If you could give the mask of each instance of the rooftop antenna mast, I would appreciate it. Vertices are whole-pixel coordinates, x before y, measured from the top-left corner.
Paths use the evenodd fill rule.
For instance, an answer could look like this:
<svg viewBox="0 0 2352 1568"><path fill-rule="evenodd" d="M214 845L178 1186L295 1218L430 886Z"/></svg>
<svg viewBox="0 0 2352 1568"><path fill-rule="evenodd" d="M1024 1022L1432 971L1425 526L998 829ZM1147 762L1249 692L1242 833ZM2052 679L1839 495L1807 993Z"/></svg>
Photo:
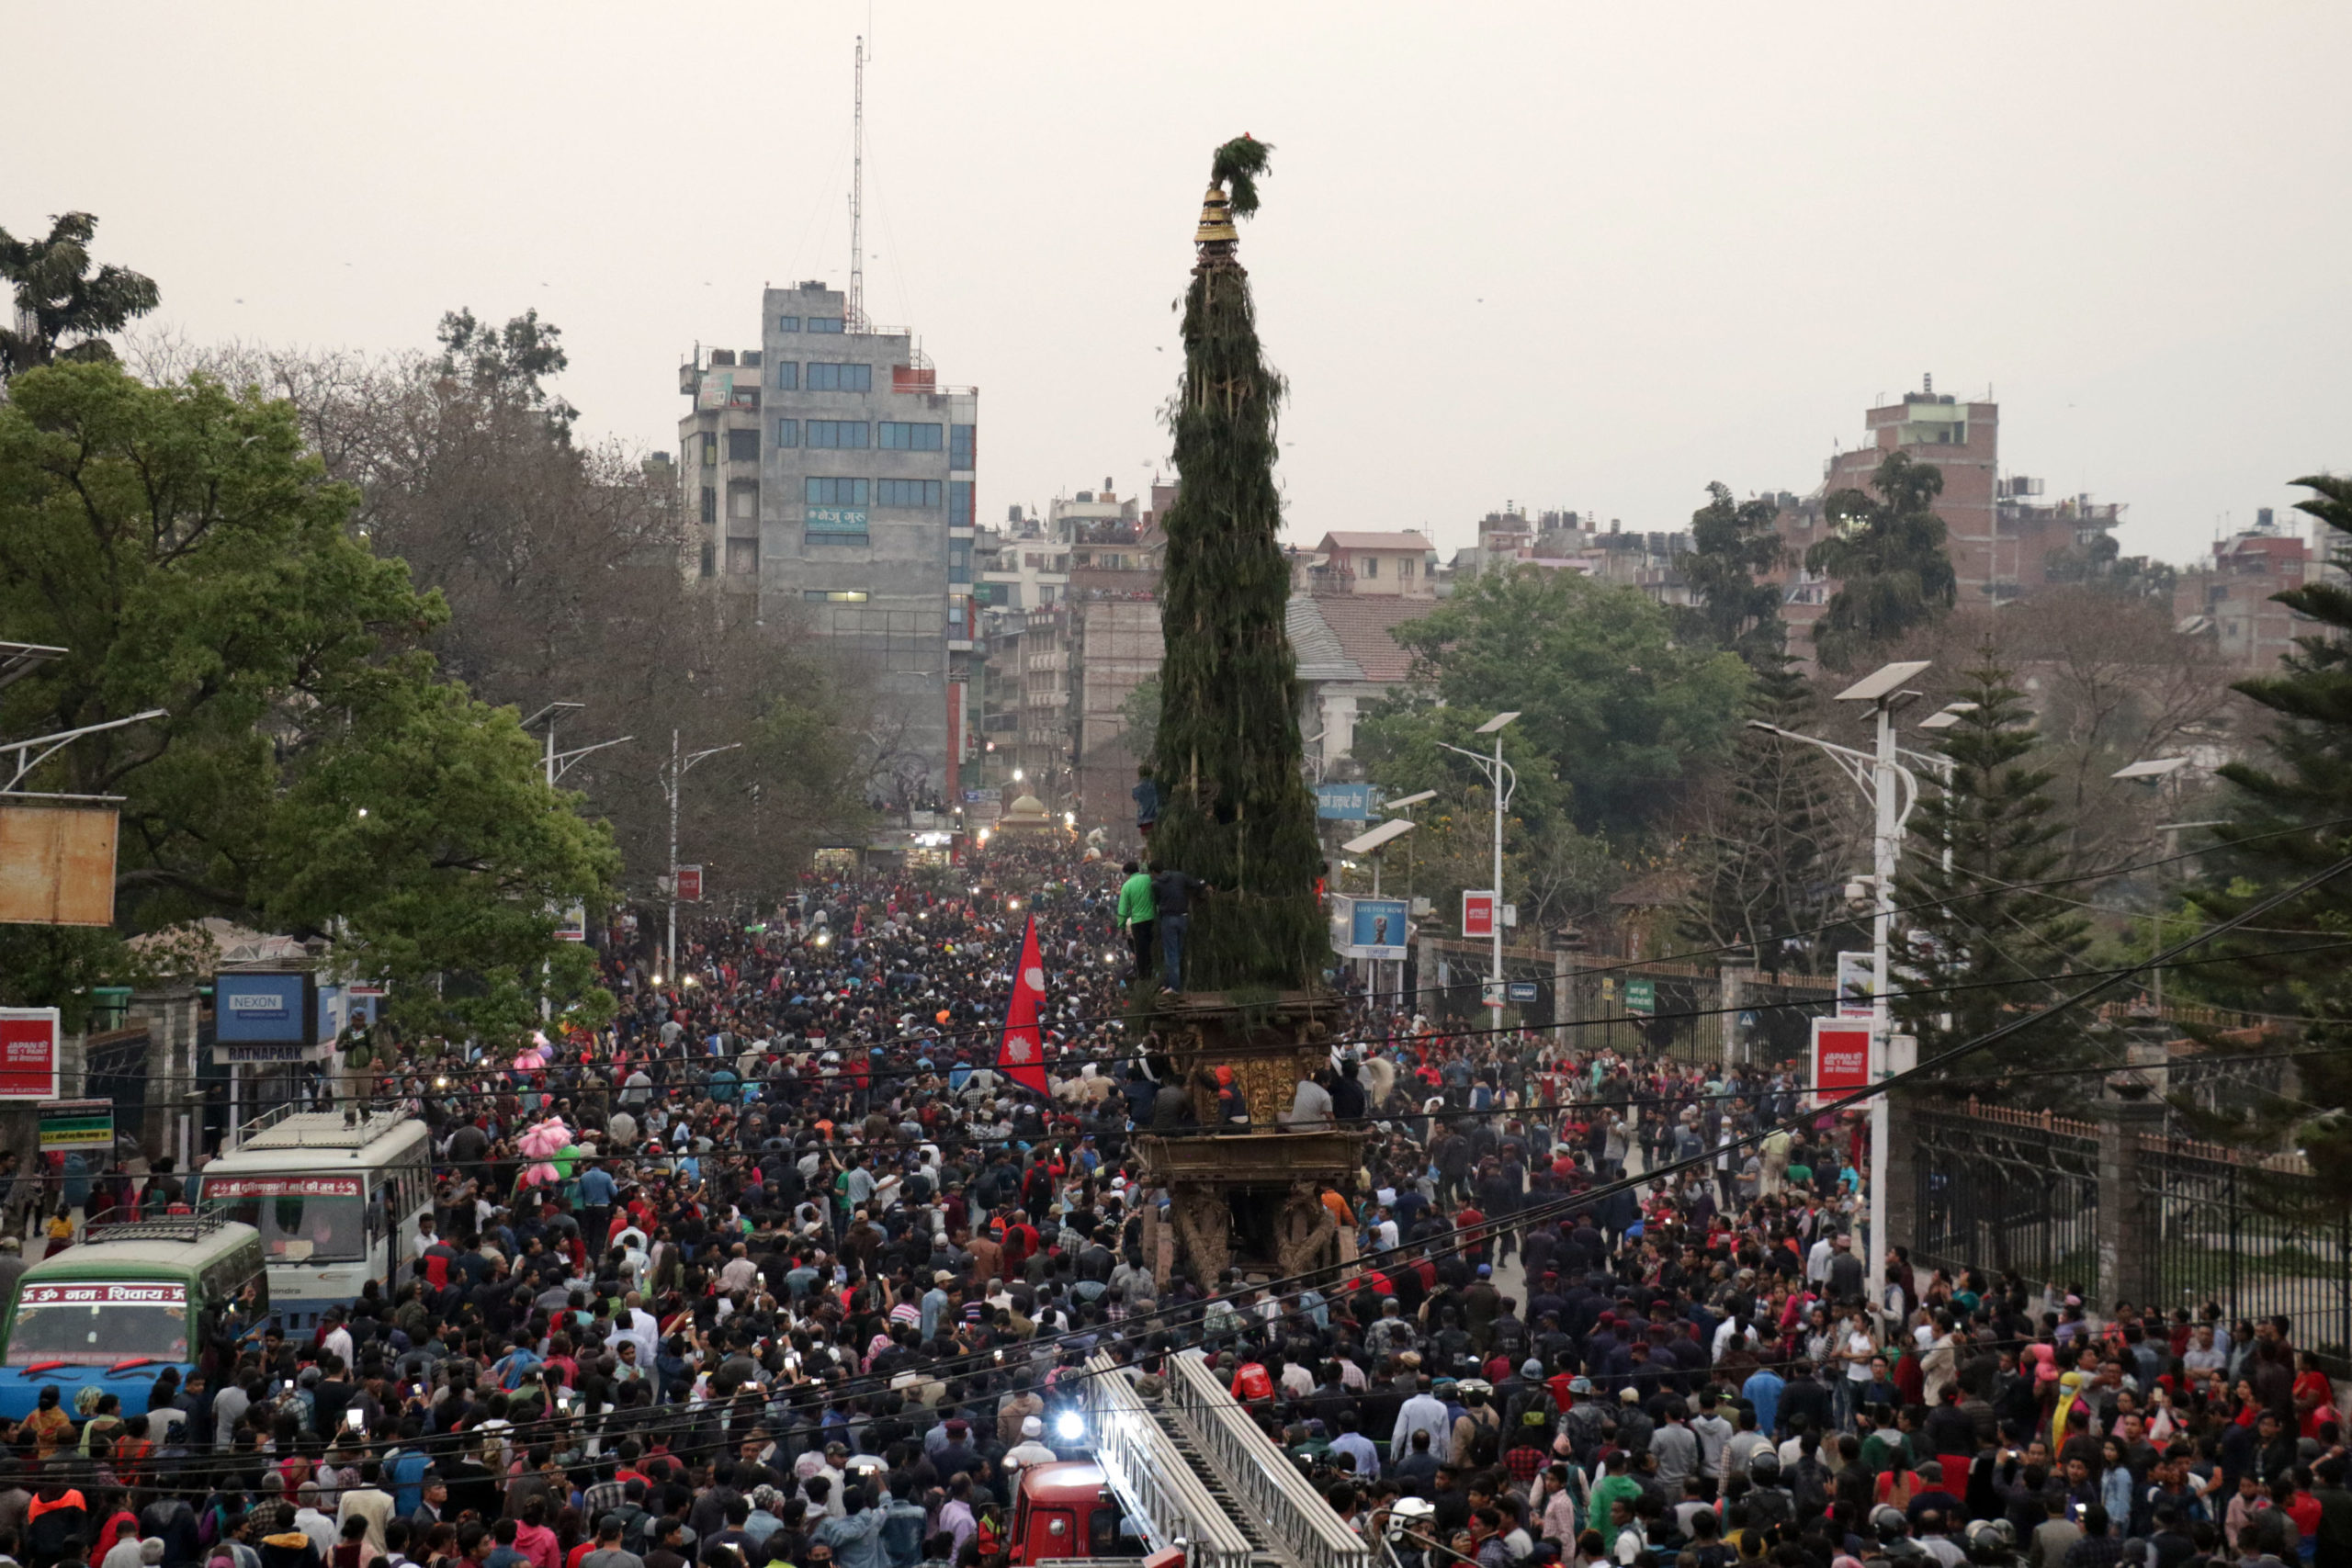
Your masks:
<svg viewBox="0 0 2352 1568"><path fill-rule="evenodd" d="M863 150L863 77L865 54L862 34L857 39L854 61L853 187L851 197L852 265L847 312L851 330L864 332L866 324L863 303L862 182Z"/></svg>

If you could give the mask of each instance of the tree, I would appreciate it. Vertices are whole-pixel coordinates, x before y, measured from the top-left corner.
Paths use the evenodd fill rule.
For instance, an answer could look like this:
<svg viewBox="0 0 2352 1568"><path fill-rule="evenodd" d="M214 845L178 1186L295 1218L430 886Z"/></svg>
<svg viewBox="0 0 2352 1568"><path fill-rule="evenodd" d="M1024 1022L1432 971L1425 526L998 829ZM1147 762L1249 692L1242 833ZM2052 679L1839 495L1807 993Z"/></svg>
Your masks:
<svg viewBox="0 0 2352 1568"><path fill-rule="evenodd" d="M1945 767L1918 769L1923 793L1897 877L1898 926L1903 930L1894 986L1894 1014L1918 1039L1921 1058L1977 1036L2057 995L2055 977L2066 974L2088 945L2091 929L2075 891L2038 886L2067 870L2066 821L2055 812L2049 769L2037 765L2038 739L2024 695L1988 649L1960 686L1962 700L1974 704L1936 742ZM2082 1021L2064 1018L2019 1032L1941 1076L1973 1080L2010 1068L2060 1066L2089 1056Z"/></svg>
<svg viewBox="0 0 2352 1568"><path fill-rule="evenodd" d="M2272 716L2266 762L2238 760L2220 771L2235 794L2229 825L2215 830L2222 851L2205 859L2208 879L2191 891L2194 906L2209 919L2224 917L2331 866L2352 851L2352 591L2340 578L2312 573L2303 584L2273 596L2313 623L2277 673L2245 680L2235 688ZM2231 1127L2212 1129L2270 1149L2290 1136L2330 1190L2342 1192L2352 1180L2352 1122L2341 1110L2352 1101L2352 967L2346 964L2340 937L2352 923L2352 876L2337 876L2262 917L2262 931L2232 937L2222 950L2235 961L2229 968L2200 972L2219 1000L2302 1016L2301 1045L2313 1053L2296 1059L2297 1099L2276 1100ZM2352 478L2314 474L2293 482L2313 492L2297 507L2333 530L2327 557L2341 565L2352 533ZM2251 1050L2276 1050L2267 1039Z"/></svg>
<svg viewBox="0 0 2352 1568"><path fill-rule="evenodd" d="M1153 770L1165 794L1152 845L1154 863L1196 874L1219 891L1195 907L1188 952L1188 982L1201 991L1255 986L1305 988L1329 962L1329 935L1315 887L1322 867L1312 798L1304 781L1295 660L1284 626L1291 572L1277 540L1281 501L1274 480L1276 408L1283 388L1261 350L1248 276L1238 262L1230 216L1252 215L1271 147L1245 136L1216 150L1183 317L1184 376L1172 412L1174 459L1182 482L1164 524L1169 541L1162 577L1163 694Z"/></svg>
<svg viewBox="0 0 2352 1568"><path fill-rule="evenodd" d="M863 833L869 793L884 807L913 803L899 786L904 713L863 665L831 653L791 611L764 613L754 597L685 580L680 570L685 536L674 471L611 443L582 445L568 434L571 413L547 383L565 367L558 329L529 313L491 329L464 310L444 316L437 354L388 358L243 350L190 355L168 344L133 344L151 379L203 372L287 399L330 474L357 491L352 525L379 554L399 556L451 612L425 638L443 669L484 700L531 714L551 700L584 705L563 722L565 745L633 735L635 742L587 756L564 778L611 827L628 870L627 889L649 897L667 867L668 814L656 773L667 761L670 729L682 728L687 747L744 741L697 768L681 799L681 840L717 896L763 898L786 892L818 846Z"/></svg>
<svg viewBox="0 0 2352 1568"><path fill-rule="evenodd" d="M1162 696L1161 681L1156 673L1146 677L1132 688L1121 705L1122 726L1118 739L1134 757L1149 757L1155 749Z"/></svg>
<svg viewBox="0 0 2352 1568"><path fill-rule="evenodd" d="M1775 528L1778 502L1763 497L1735 504L1730 490L1720 482L1709 483L1710 502L1692 513L1692 549L1679 564L1698 604L1677 609L1675 619L1684 639L1738 654L1757 670L1781 656L1786 635L1780 616L1781 592L1777 584L1758 581L1756 575L1779 564L1783 547Z"/></svg>
<svg viewBox="0 0 2352 1568"><path fill-rule="evenodd" d="M1555 805L1580 830L1623 841L1662 820L1690 786L1726 752L1746 696L1749 672L1737 656L1678 643L1668 612L1636 587L1610 585L1574 572L1523 567L1484 574L1423 618L1398 626L1393 636L1416 655L1412 686L1360 727L1358 750L1394 788L1434 787L1434 782L1398 776L1386 764L1417 751L1441 757L1435 740L1466 743L1464 732L1498 710L1519 710L1522 716L1504 733L1506 754L1539 760L1520 769L1524 810L1540 815L1535 796L1562 784Z"/></svg>
<svg viewBox="0 0 2352 1568"><path fill-rule="evenodd" d="M1814 632L1816 653L1825 666L1842 671L1951 606L1957 599L1956 577L1945 548L1948 526L1931 509L1943 486L1940 470L1898 451L1889 455L1871 476L1871 487L1877 498L1857 489L1841 490L1826 498L1825 513L1838 531L1811 547L1806 567L1839 581Z"/></svg>
<svg viewBox="0 0 2352 1568"><path fill-rule="evenodd" d="M1717 786L1702 795L1693 833L1697 877L1680 923L1687 938L1715 947L1745 946L1759 967L1825 970L1819 956L1839 945L1831 933L1819 930L1843 914L1842 883L1856 851L1854 794L1821 750L1770 730L1742 727ZM1825 716L1811 686L1784 658L1772 659L1756 673L1747 711L1748 718L1794 734L1818 733Z"/></svg>
<svg viewBox="0 0 2352 1568"><path fill-rule="evenodd" d="M46 238L21 242L0 229L0 276L12 286L17 321L0 329L0 384L23 372L61 360L84 362L114 358L113 349L101 334L121 330L131 318L153 310L160 299L156 284L141 274L108 263L93 274L88 248L98 220L85 211L54 217Z"/></svg>
<svg viewBox="0 0 2352 1568"><path fill-rule="evenodd" d="M478 996L448 1020L478 1029L520 1024L522 993L549 964L566 998L595 1004L589 960L551 935L560 904L603 897L616 867L607 839L539 781L533 748L514 719L444 682L417 643L445 620L445 604L414 590L401 562L379 558L347 526L356 497L308 455L292 409L205 379L146 388L112 364L75 364L28 372L0 409L0 626L6 637L69 649L0 695L0 726L16 734L63 730L161 706L168 718L89 737L59 752L35 783L65 793L124 795L117 882L120 931L149 931L207 914L333 939L360 974L396 980L395 1000L413 1017L431 1001L430 977L459 971ZM68 982L57 943L17 928L0 931L0 972L18 997ZM11 960L26 954L51 966L29 974Z"/></svg>

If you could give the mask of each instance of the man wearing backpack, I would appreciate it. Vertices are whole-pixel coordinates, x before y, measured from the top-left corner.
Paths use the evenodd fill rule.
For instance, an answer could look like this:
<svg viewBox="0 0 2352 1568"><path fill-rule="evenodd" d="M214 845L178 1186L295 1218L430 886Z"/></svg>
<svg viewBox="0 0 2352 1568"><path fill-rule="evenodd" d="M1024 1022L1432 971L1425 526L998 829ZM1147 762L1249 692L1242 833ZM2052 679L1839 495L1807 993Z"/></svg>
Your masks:
<svg viewBox="0 0 2352 1568"><path fill-rule="evenodd" d="M1499 1461L1500 1453L1501 1416L1489 1402L1489 1387L1480 1380L1467 1380L1457 1384L1455 1391L1462 1400L1464 1410L1454 1422L1452 1434L1451 1463L1456 1470L1489 1468Z"/></svg>

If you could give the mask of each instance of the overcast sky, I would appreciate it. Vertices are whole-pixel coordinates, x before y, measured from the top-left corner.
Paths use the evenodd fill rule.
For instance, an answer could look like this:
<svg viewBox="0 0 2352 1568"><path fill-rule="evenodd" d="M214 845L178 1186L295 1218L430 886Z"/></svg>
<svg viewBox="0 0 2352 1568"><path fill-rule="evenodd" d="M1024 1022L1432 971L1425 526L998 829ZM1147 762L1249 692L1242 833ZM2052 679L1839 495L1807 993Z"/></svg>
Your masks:
<svg viewBox="0 0 2352 1568"><path fill-rule="evenodd" d="M2352 468L2351 101L2340 89L2352 12L2341 0L2012 4L1088 4L789 0L741 6L506 3L113 5L99 48L79 7L8 0L12 106L0 137L0 224L21 236L74 207L100 215L99 252L160 281L163 322L194 339L388 349L424 345L446 308L501 319L532 306L562 327L584 429L653 448L675 445L677 363L693 344L755 344L762 283L846 278L852 44L871 25L866 173L869 314L916 328L945 381L981 388L981 513L1149 475L1167 449L1155 416L1178 371L1174 317L1210 150L1244 130L1278 146L1263 214L1243 233L1265 341L1292 386L1282 465L1292 536L1425 525L1448 551L1503 502L1576 508L1641 529L1682 526L1710 479L1746 491L1813 489L1834 446L1860 442L1863 408L1934 375L1938 390L1999 400L2004 468L2129 505L2123 549L2184 560L2312 469Z"/></svg>

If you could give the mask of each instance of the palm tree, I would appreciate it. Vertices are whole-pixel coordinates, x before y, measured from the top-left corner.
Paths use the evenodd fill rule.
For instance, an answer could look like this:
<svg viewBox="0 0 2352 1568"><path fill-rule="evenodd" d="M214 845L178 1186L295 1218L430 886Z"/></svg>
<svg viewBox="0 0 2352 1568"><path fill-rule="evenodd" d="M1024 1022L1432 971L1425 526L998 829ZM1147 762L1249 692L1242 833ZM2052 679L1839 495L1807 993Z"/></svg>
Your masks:
<svg viewBox="0 0 2352 1568"><path fill-rule="evenodd" d="M99 334L121 329L131 318L153 310L159 301L158 285L143 275L109 264L92 273L88 246L98 222L93 214L71 212L54 218L47 238L22 242L0 229L0 279L13 286L17 316L13 324L0 327L0 383L26 370L58 361L109 360L115 357L111 345Z"/></svg>

